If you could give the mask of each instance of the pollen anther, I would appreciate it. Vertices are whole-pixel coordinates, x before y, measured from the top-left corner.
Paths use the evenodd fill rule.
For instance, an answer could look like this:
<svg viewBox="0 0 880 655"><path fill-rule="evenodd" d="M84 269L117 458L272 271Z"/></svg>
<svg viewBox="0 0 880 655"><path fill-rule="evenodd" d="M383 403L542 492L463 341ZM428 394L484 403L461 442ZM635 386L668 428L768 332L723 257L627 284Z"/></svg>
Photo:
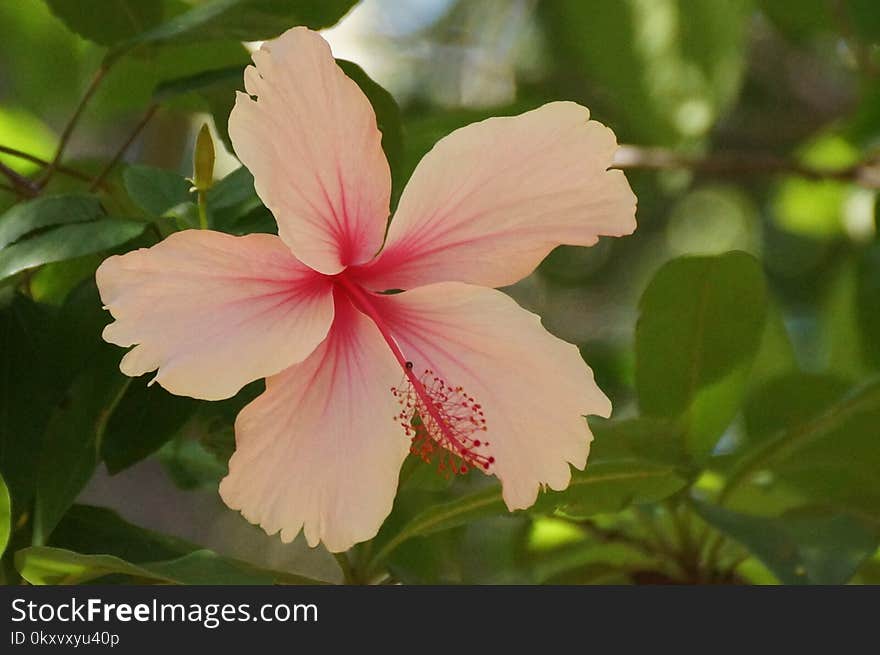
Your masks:
<svg viewBox="0 0 880 655"><path fill-rule="evenodd" d="M401 411L395 418L404 429L406 435L411 437L410 453L429 463L436 462L438 472L445 477L467 473L471 467L487 471L495 460L488 452L489 442L474 438L474 433L486 431L486 422L481 405L460 386L452 386L429 369L425 369L421 376L417 378L411 373L412 362L406 361L407 373L399 386L392 388L392 393L401 406Z"/></svg>

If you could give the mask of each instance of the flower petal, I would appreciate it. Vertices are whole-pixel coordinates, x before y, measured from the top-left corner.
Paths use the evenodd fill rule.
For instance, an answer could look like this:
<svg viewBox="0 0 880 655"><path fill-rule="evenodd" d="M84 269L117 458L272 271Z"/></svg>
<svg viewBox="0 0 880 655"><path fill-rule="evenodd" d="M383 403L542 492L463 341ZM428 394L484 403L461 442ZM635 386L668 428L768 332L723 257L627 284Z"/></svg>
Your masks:
<svg viewBox="0 0 880 655"><path fill-rule="evenodd" d="M172 393L210 400L232 397L246 383L278 372L308 356L325 337L334 317L331 283L296 260L282 241L274 235L256 234L238 237L210 231L191 230L175 233L153 247L107 258L95 273L102 300L116 320L104 329L104 340L122 346L137 345L122 359L121 371L133 377L158 369L155 380Z"/></svg>
<svg viewBox="0 0 880 655"><path fill-rule="evenodd" d="M581 470L586 464L591 436L584 415L610 416L611 406L575 347L546 332L537 316L520 308L512 299L498 291L453 282L430 285L395 295L377 297L375 302L402 350L420 376L427 369L446 383L446 389L459 387L478 404L486 422L486 431L475 435L483 440L481 454L495 458L490 469L502 482L504 500L511 510L529 507L535 502L539 488L545 484L558 491L570 484L570 464Z"/></svg>
<svg viewBox="0 0 880 655"><path fill-rule="evenodd" d="M374 289L408 289L438 281L458 281L493 287L511 284L528 275L553 248L561 244L593 245L600 235L622 236L635 230L635 198L622 171L608 170L617 146L613 132L596 121L589 121L589 110L572 102L555 102L518 116L493 118L461 128L438 142L419 164L402 195L382 253L360 272L363 283Z"/></svg>
<svg viewBox="0 0 880 655"><path fill-rule="evenodd" d="M289 542L302 530L311 547L322 541L330 551L339 552L374 536L392 507L400 468L411 443L394 419L398 407L388 388L401 378L401 370L374 324L341 296L337 302L336 319L328 337L307 360L267 380L267 391L246 407L236 421L236 450L229 464L229 475L221 482L220 493L225 502L272 535L280 530L282 541Z"/></svg>
<svg viewBox="0 0 880 655"><path fill-rule="evenodd" d="M254 176L257 193L278 221L280 236L302 262L323 273L334 275L349 265L365 262L375 255L381 245L389 212L390 170L381 147L381 137L371 105L356 83L346 76L336 64L328 45L320 35L299 26L266 43L252 56L257 67L249 66L244 73L247 94L239 93L229 120L229 133L237 155Z"/></svg>

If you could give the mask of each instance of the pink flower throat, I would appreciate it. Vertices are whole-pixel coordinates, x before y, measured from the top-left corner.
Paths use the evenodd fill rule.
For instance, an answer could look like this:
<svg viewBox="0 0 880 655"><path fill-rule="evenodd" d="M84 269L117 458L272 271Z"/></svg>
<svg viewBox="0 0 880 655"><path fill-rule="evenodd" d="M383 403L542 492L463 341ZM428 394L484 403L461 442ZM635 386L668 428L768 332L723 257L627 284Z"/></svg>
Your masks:
<svg viewBox="0 0 880 655"><path fill-rule="evenodd" d="M451 385L429 368L421 368L422 373L417 376L415 364L404 356L389 327L373 300L373 295L342 273L333 277L334 284L344 291L354 307L373 320L401 367L404 376L402 383L389 389L401 406L401 412L393 417L412 439L411 453L430 463L437 458L438 470L442 475L464 474L473 466L488 471L495 460L488 452L489 442L476 437L487 429L482 406L460 386Z"/></svg>

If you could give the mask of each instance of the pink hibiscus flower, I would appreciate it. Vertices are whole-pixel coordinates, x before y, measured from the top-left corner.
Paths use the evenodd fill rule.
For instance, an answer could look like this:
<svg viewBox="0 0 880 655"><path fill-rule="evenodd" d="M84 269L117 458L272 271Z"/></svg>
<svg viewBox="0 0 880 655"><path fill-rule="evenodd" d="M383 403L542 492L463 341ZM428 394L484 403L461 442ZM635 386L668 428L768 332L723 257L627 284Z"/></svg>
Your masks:
<svg viewBox="0 0 880 655"><path fill-rule="evenodd" d="M106 341L132 348L121 361L122 372L133 377L157 370L155 380L171 393L209 400L228 398L250 381L266 377L266 391L243 410L236 421L236 449L219 492L226 503L268 532L290 542L302 529L309 544L340 552L374 536L391 509L403 460L412 451L454 473L473 468L499 478L510 510L532 506L541 487L563 490L570 481L570 464L581 470L586 464L591 436L584 415L609 416L612 407L576 348L546 332L537 317L494 288L526 277L557 244L593 245L601 235L620 236L635 230L635 199L622 172L608 169L617 146L613 133L577 104L558 101L515 117L493 118L459 129L437 143L416 168L385 237L391 184L374 113L358 86L337 67L327 43L316 33L296 27L255 52L228 124L235 151L254 176L257 193L278 221L279 236L258 234L237 237L206 230L181 231L150 248L108 258L96 272L101 297L115 319L104 331Z"/></svg>

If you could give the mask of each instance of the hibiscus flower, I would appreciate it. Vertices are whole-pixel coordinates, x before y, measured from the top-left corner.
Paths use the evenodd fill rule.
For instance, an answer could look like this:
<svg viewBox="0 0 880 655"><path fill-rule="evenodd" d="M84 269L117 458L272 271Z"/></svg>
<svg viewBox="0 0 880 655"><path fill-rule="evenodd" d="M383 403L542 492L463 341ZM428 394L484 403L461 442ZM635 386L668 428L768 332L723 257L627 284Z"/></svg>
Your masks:
<svg viewBox="0 0 880 655"><path fill-rule="evenodd" d="M302 529L309 544L340 552L374 536L392 507L402 463L410 451L454 474L474 469L499 478L508 509L529 508L542 488L565 489L571 479L570 465L585 468L591 437L585 415L609 416L612 407L575 347L546 332L536 316L496 289L527 276L559 244L592 245L601 237L627 235L635 229L635 199L622 172L608 169L617 146L614 134L573 102L554 102L515 117L493 118L461 128L438 142L414 170L386 235L391 179L373 109L357 85L337 67L327 43L316 33L296 27L255 52L228 124L237 157L254 175L256 191L278 222L278 235L233 236L209 230L181 230L153 247L107 258L96 274L102 299L116 320L104 330L105 340L131 349L122 359L121 370L132 377L157 370L155 380L171 393L209 400L229 398L250 381L266 377L266 391L242 410L235 423L236 449L219 490L224 501L250 521L290 542Z"/></svg>

